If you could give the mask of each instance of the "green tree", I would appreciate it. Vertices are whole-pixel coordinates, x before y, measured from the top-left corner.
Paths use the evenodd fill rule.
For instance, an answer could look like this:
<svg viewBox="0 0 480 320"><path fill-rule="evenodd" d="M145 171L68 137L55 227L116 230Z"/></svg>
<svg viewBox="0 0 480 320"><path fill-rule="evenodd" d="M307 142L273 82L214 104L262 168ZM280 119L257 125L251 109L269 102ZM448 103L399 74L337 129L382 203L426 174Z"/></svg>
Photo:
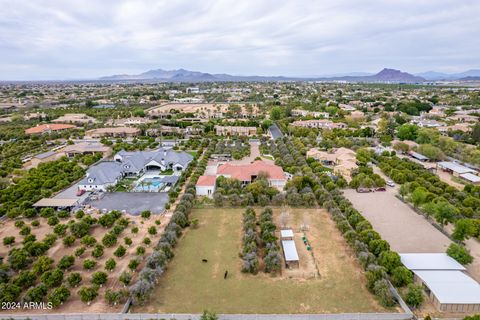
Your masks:
<svg viewBox="0 0 480 320"><path fill-rule="evenodd" d="M119 258L124 256L126 252L125 246L124 248L121 244L114 252L114 255Z"/></svg>
<svg viewBox="0 0 480 320"><path fill-rule="evenodd" d="M282 113L283 113L281 108L277 106L273 107L272 108L270 111L270 119L274 121L282 118Z"/></svg>
<svg viewBox="0 0 480 320"><path fill-rule="evenodd" d="M104 272L100 271L96 271L92 276L92 281L91 279L92 284L100 286L100 287L107 282L108 278L108 275Z"/></svg>
<svg viewBox="0 0 480 320"><path fill-rule="evenodd" d="M480 123L477 122L473 128L471 135L473 141L478 144L479 142L480 144Z"/></svg>
<svg viewBox="0 0 480 320"><path fill-rule="evenodd" d="M420 153L432 160L437 160L435 161L441 160L445 158L445 156L441 149L430 144L424 144L419 146L418 151Z"/></svg>
<svg viewBox="0 0 480 320"><path fill-rule="evenodd" d="M401 140L412 140L412 141L416 140L417 136L418 127L416 125L410 124L403 124L398 128L397 133L397 137Z"/></svg>
<svg viewBox="0 0 480 320"><path fill-rule="evenodd" d="M462 246L458 244L454 243L452 243L448 248L446 253L451 257L463 265L467 265L473 262L473 258L470 254L469 250Z"/></svg>
<svg viewBox="0 0 480 320"><path fill-rule="evenodd" d="M75 260L74 256L70 255L67 255L62 257L58 264L58 267L63 270L65 270L73 266L75 261Z"/></svg>
<svg viewBox="0 0 480 320"><path fill-rule="evenodd" d="M4 246L10 246L14 244L15 242L15 237L13 236L8 236L4 238L3 241Z"/></svg>
<svg viewBox="0 0 480 320"><path fill-rule="evenodd" d="M200 320L218 320L218 315L217 317L216 313L205 310L202 315L201 314Z"/></svg>
<svg viewBox="0 0 480 320"><path fill-rule="evenodd" d="M378 263L386 269L388 273L391 273L396 267L401 266L401 262L400 257L397 252L391 251L385 251L380 254L380 255L378 259Z"/></svg>
<svg viewBox="0 0 480 320"><path fill-rule="evenodd" d="M444 226L450 222L452 222L457 213L457 211L455 207L451 204L445 201L440 201L435 205L434 214L435 220L443 226Z"/></svg>
<svg viewBox="0 0 480 320"><path fill-rule="evenodd" d="M411 200L415 207L417 207L426 202L429 193L426 188L422 187L418 187L412 192L411 196Z"/></svg>
<svg viewBox="0 0 480 320"><path fill-rule="evenodd" d="M116 263L114 259L112 258L111 258L107 260L105 264L105 268L106 270L111 272L116 267Z"/></svg>
<svg viewBox="0 0 480 320"><path fill-rule="evenodd" d="M89 306L92 300L93 301L98 295L98 288L94 286L89 286L91 287L82 287L78 292L82 302L87 303Z"/></svg>
<svg viewBox="0 0 480 320"><path fill-rule="evenodd" d="M87 270L90 270L94 268L96 264L96 261L89 259L85 259L83 263L83 268Z"/></svg>
<svg viewBox="0 0 480 320"><path fill-rule="evenodd" d="M81 283L82 279L81 274L77 272L74 272L70 274L69 275L67 278L67 282L70 287L76 287Z"/></svg>
<svg viewBox="0 0 480 320"><path fill-rule="evenodd" d="M405 302L410 306L414 307L418 307L423 303L424 299L423 293L423 289L421 286L413 284L409 284L408 286L408 290L404 297Z"/></svg>
<svg viewBox="0 0 480 320"><path fill-rule="evenodd" d="M64 303L70 296L70 292L67 287L63 286L58 287L51 291L48 295L48 302L51 302L53 307L57 307Z"/></svg>
<svg viewBox="0 0 480 320"><path fill-rule="evenodd" d="M476 223L471 219L460 219L455 222L455 227L452 236L455 240L462 241L472 236L476 233L477 229Z"/></svg>
<svg viewBox="0 0 480 320"><path fill-rule="evenodd" d="M397 287L401 287L409 284L413 282L413 277L412 272L405 267L403 266L399 266L394 269L393 270L391 274L391 278L393 285Z"/></svg>
<svg viewBox="0 0 480 320"><path fill-rule="evenodd" d="M60 285L63 280L64 274L62 270L58 268L50 271L46 271L41 277L41 281L50 288L55 287Z"/></svg>

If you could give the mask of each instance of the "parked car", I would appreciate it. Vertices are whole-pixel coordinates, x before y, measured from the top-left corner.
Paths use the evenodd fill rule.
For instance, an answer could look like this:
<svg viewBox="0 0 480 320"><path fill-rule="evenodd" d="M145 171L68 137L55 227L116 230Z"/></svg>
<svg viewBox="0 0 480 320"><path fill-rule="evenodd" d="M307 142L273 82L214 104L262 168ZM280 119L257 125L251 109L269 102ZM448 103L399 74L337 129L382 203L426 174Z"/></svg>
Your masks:
<svg viewBox="0 0 480 320"><path fill-rule="evenodd" d="M77 196L81 196L87 191L83 189L79 189L79 191L78 189L76 194Z"/></svg>
<svg viewBox="0 0 480 320"><path fill-rule="evenodd" d="M387 190L383 187L379 187L375 189L375 191L379 191L382 192Z"/></svg>
<svg viewBox="0 0 480 320"><path fill-rule="evenodd" d="M373 191L369 188L358 188L355 190L359 193L368 193Z"/></svg>
<svg viewBox="0 0 480 320"><path fill-rule="evenodd" d="M391 187L395 187L395 183L393 181L389 180L386 182L387 185Z"/></svg>

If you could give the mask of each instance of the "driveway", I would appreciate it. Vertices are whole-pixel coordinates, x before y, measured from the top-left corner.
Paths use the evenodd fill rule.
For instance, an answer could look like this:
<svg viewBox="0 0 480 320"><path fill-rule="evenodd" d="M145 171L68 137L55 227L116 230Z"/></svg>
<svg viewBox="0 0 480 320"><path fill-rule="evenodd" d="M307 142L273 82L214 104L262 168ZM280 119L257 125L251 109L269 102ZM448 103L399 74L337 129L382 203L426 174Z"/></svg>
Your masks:
<svg viewBox="0 0 480 320"><path fill-rule="evenodd" d="M106 193L102 199L98 200L91 200L87 203L99 209L126 211L125 212L136 216L145 210L149 210L153 213L160 214L165 211L165 204L167 204L169 200L168 194L163 192L159 193L128 192L127 192L115 192L111 193Z"/></svg>

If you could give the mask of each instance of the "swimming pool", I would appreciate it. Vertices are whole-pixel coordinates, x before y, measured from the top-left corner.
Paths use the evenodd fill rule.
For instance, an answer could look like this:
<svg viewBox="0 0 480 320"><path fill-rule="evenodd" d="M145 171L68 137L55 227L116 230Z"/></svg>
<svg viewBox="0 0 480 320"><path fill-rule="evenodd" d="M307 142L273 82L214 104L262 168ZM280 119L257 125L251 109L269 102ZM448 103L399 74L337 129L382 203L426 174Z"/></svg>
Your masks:
<svg viewBox="0 0 480 320"><path fill-rule="evenodd" d="M163 188L164 183L160 181L161 177L155 177L151 178L146 178L141 181L138 182L135 188L135 191L140 192L157 192Z"/></svg>

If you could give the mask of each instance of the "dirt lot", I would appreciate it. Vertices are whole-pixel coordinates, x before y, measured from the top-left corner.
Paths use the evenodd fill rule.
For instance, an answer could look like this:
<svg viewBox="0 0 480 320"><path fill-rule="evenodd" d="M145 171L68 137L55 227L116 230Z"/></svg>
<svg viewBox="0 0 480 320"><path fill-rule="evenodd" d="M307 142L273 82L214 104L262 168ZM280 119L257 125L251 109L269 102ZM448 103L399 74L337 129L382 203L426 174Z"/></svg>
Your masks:
<svg viewBox="0 0 480 320"><path fill-rule="evenodd" d="M149 114L153 115L163 113L168 113L172 110L176 110L185 113L203 114L207 116L211 114L213 116L216 112L220 112L224 113L228 111L229 104L223 103L216 104L214 103L168 103L148 110ZM244 104L238 102L237 106L238 105L243 107ZM257 108L254 106L254 115L257 111ZM243 108L242 112L247 112Z"/></svg>
<svg viewBox="0 0 480 320"><path fill-rule="evenodd" d="M292 277L282 269L282 275L273 277L262 272L255 275L242 273L239 254L241 247L243 209L209 209L195 209L192 213L192 218L197 218L200 222L198 229L187 230L176 249L175 256L165 274L160 280L151 300L144 306L137 307L131 312L162 312L199 313L206 309L221 313L303 313L380 312L385 311L366 289L364 275L341 235L328 215L324 210L310 209L290 209L290 226L294 229L296 239L303 234L299 227L306 222L310 228L305 233L313 249L313 257L305 248L303 242L297 241L302 270L310 271L317 266L321 276L314 278ZM281 209L274 209L274 218L277 222ZM228 269L228 277L224 280L224 273ZM262 208L257 208L256 213L260 214ZM207 264L201 261L207 259Z"/></svg>
<svg viewBox="0 0 480 320"><path fill-rule="evenodd" d="M148 236L151 239L152 243L156 243L160 236L160 231L164 226L167 219L163 217L152 215L153 216L146 220L138 216L127 216L131 222L130 224L118 238L117 245L110 248L105 247L103 256L98 259L93 258L91 255L93 248L88 248L82 256L76 257L74 266L64 273L64 280L71 272L79 272L82 277L82 281L79 287L70 289L71 296L61 307L50 310L25 310L29 313L35 312L42 313L49 312L53 313L66 312L72 313L79 312L85 313L90 312L94 313L99 312L119 312L123 306L111 307L104 300L104 294L107 289L120 290L124 285L118 281L118 278L123 271L128 269L128 264L130 260L136 257L136 248L141 245L144 238ZM82 285L90 285L91 277L94 272L99 271L104 271L105 262L112 256L117 264L115 269L109 275L108 281L99 291L98 297L88 306L85 303L81 302L77 292ZM1 243L0 246L0 256L4 257L8 255L8 251L12 248L21 247L21 240L23 237L19 235L19 229L14 226L14 221L10 219L2 222L0 226L0 240L7 236L15 236L16 244L8 248ZM80 241L77 239L74 245L70 247L64 246L60 237L48 251L47 255L54 259L56 263L65 255L74 255L75 250L81 246ZM53 233L52 228L47 223L47 219L39 217L40 227L31 227L31 233L37 237L37 240L41 240L49 233ZM107 230L100 226L94 226L91 231L91 235L95 237L99 243ZM83 267L83 260L87 258L97 261L96 267L92 270L85 270ZM120 258L114 257L113 252L120 244L124 245L127 250L126 254ZM158 232L157 235L148 235L147 228L154 225L157 227ZM133 242L130 247L125 246L124 241L125 236L131 238ZM139 230L138 234L134 234L130 231L133 226L137 226ZM145 258L151 253L153 245L146 248ZM65 224L74 217L66 219L60 219L60 223ZM142 270L144 259L138 258L143 262L136 270ZM162 224L158 227L155 223L155 220L160 220ZM32 220L28 219L23 220L30 226ZM138 272L133 274L134 278ZM13 310L8 310L9 314Z"/></svg>
<svg viewBox="0 0 480 320"><path fill-rule="evenodd" d="M391 188L387 187L387 192L358 193L354 190L349 189L344 191L344 194L352 203L371 223L376 231L380 233L382 237L390 243L392 249L400 253L444 253L451 243L450 239L434 227L422 216L413 211L411 208L395 197L397 188ZM480 243L474 239L466 240L466 245L475 259L473 263L467 266L468 273L479 282L480 280ZM451 232L452 226L447 226L446 230Z"/></svg>
<svg viewBox="0 0 480 320"><path fill-rule="evenodd" d="M388 187L387 192L358 193L354 190L350 189L344 191L344 195L351 201L355 208L361 212L364 217L370 221L376 231L380 233L383 238L389 242L393 250L401 253L426 252L445 252L448 246L451 242L448 238L436 229L421 216L416 213L405 204L395 197L395 190Z"/></svg>

